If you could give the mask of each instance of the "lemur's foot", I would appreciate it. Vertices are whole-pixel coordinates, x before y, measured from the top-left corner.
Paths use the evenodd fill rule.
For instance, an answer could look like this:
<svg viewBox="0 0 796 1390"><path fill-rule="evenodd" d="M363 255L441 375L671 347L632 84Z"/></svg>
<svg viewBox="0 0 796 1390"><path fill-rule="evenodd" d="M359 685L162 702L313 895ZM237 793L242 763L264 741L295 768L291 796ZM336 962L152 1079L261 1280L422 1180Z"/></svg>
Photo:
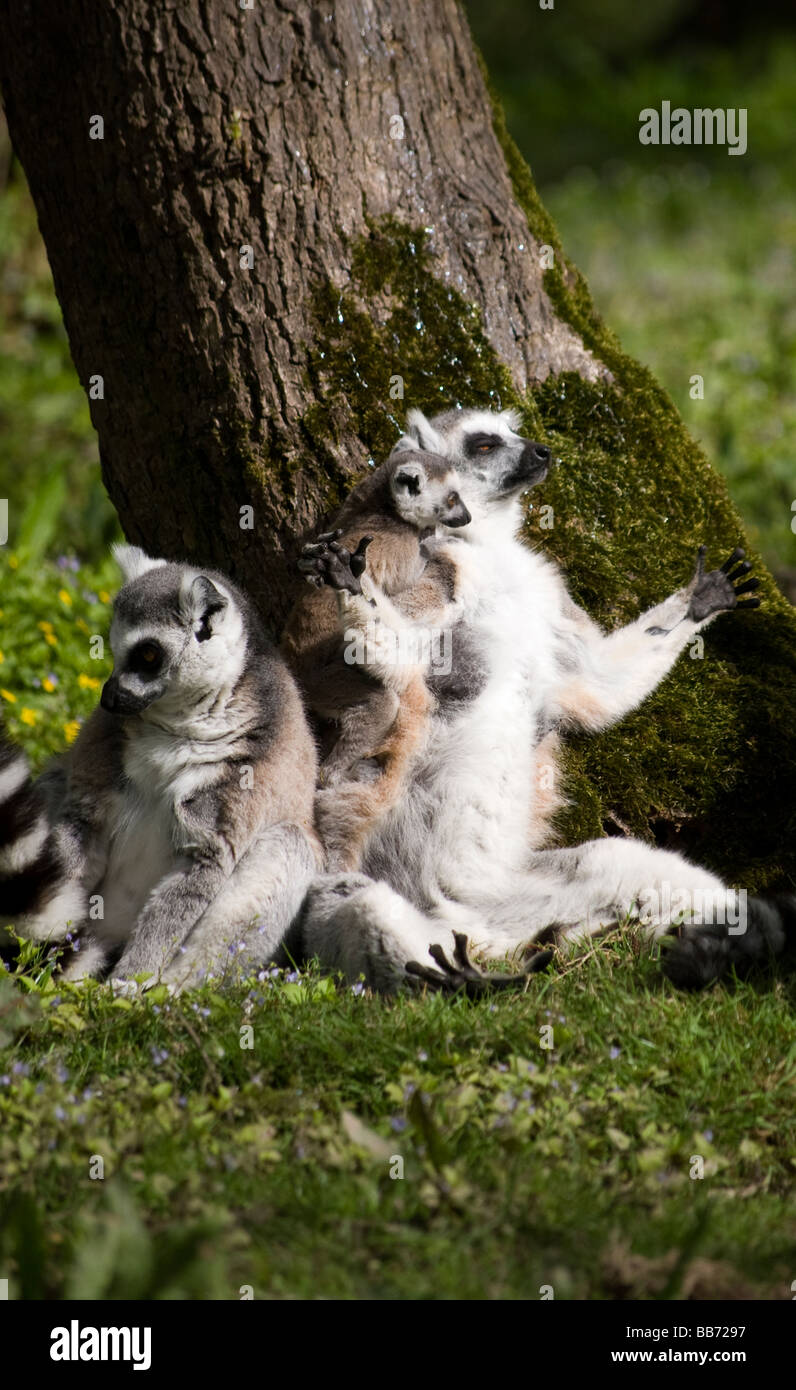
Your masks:
<svg viewBox="0 0 796 1390"><path fill-rule="evenodd" d="M429 947L429 953L440 968L438 971L412 960L406 964L405 971L440 992L453 993L461 989L472 999L501 989L522 989L529 975L546 967L553 955L552 950L538 951L534 953L523 971L515 974L505 974L481 971L470 961L468 953L468 938L462 933L454 932L455 946L452 965L448 960L441 946L436 944Z"/></svg>
<svg viewBox="0 0 796 1390"><path fill-rule="evenodd" d="M328 586L357 596L363 592L360 579L366 568L366 550L374 537L366 536L361 538L355 551L351 552L338 542L343 530L338 530L319 535L317 542L304 544L298 567L310 583L318 587Z"/></svg>
<svg viewBox="0 0 796 1390"><path fill-rule="evenodd" d="M720 569L705 573L704 560L707 547L703 545L699 547L695 573L691 583L690 601L687 615L692 621L700 622L720 611L758 607L761 601L757 597L739 602L739 596L750 593L759 587L759 579L753 578L740 583L753 566L744 559L745 551L740 548L735 548Z"/></svg>

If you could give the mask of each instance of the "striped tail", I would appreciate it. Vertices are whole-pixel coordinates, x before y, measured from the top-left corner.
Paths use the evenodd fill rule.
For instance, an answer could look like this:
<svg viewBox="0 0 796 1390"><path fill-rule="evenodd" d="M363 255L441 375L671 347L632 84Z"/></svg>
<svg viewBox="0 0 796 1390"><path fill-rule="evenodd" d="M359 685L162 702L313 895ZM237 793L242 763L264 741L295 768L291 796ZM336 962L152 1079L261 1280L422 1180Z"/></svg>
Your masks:
<svg viewBox="0 0 796 1390"><path fill-rule="evenodd" d="M748 900L745 930L731 932L727 925L717 924L681 927L676 938L666 941L662 958L662 971L677 987L685 989L700 989L734 972L739 976L745 976L754 966L769 963L773 958L796 952L796 893L788 892Z"/></svg>
<svg viewBox="0 0 796 1390"><path fill-rule="evenodd" d="M57 832L52 828L46 799L31 776L25 755L0 736L0 930L9 925L22 935L41 940L64 938L71 920L78 924L83 915L83 903L79 885L69 882Z"/></svg>

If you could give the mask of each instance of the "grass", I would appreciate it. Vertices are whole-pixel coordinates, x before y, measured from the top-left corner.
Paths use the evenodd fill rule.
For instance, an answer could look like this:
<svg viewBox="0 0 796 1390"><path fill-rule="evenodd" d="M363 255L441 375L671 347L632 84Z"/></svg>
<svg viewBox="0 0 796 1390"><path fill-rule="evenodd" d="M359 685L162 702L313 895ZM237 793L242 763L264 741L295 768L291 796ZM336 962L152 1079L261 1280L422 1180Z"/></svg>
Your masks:
<svg viewBox="0 0 796 1390"><path fill-rule="evenodd" d="M110 620L110 594L119 584L115 563L107 557L101 565L83 565L72 555L47 564L12 551L0 557L0 705L3 725L9 737L23 744L33 766L39 770L49 756L60 751L75 739L80 723L96 706L101 686L110 673L112 663L107 637Z"/></svg>
<svg viewBox="0 0 796 1390"><path fill-rule="evenodd" d="M621 933L558 973L534 978L526 995L476 1003L432 997L383 1001L310 973L297 979L267 977L170 999L158 985L140 1000L114 999L107 985L63 986L28 957L23 978L0 978L0 1027L5 1034L0 1074L0 1274L11 1277L11 1297L239 1298L245 1285L259 1298L536 1298L550 1284L556 1298L791 1297L793 1227L792 986L770 978L693 998L674 995L630 934Z"/></svg>
<svg viewBox="0 0 796 1390"><path fill-rule="evenodd" d="M756 546L777 575L796 568L796 536L792 527L796 494L793 441L796 430L796 307L783 288L796 256L796 209L792 187L775 167L767 167L752 178L719 173L694 161L683 167L642 172L618 163L600 176L582 169L544 195L571 257L586 276L599 311L616 332L626 352L648 365L671 395L687 427L725 478ZM695 395L694 376L702 377L703 397Z"/></svg>

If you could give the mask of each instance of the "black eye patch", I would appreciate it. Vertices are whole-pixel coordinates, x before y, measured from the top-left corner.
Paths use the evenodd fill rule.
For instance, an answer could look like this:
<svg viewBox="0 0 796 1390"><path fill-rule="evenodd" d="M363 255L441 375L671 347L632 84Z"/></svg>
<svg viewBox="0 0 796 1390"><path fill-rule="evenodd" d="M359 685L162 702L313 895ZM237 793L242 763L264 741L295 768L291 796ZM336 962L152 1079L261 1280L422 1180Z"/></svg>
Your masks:
<svg viewBox="0 0 796 1390"><path fill-rule="evenodd" d="M486 454L503 445L505 441L501 436L487 433L474 433L466 437L464 445L464 451L467 457L472 458Z"/></svg>
<svg viewBox="0 0 796 1390"><path fill-rule="evenodd" d="M136 645L129 654L127 662L127 669L136 674L146 677L155 676L161 671L164 661L164 651L158 643L153 641L144 641Z"/></svg>

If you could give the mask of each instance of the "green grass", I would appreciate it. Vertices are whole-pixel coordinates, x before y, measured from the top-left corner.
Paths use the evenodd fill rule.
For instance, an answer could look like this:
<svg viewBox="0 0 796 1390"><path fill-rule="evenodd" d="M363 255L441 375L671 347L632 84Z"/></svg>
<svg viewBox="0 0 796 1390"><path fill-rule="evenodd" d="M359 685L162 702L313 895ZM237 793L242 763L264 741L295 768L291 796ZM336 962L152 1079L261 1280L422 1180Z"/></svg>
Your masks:
<svg viewBox="0 0 796 1390"><path fill-rule="evenodd" d="M0 194L0 496L9 500L10 543L38 557L76 550L98 561L120 528L100 479L97 440L91 422L86 397L78 381L30 195L18 167L11 182Z"/></svg>
<svg viewBox="0 0 796 1390"><path fill-rule="evenodd" d="M60 751L74 740L80 723L97 704L100 689L112 666L108 637L110 618L110 592L117 588L120 576L114 562L106 557L101 565L81 565L75 557L62 557L61 562L42 563L12 551L0 554L0 715L7 735L24 746L33 766L39 770L49 755Z"/></svg>
<svg viewBox="0 0 796 1390"><path fill-rule="evenodd" d="M792 294L784 291L796 257L796 207L792 186L771 166L747 180L740 174L719 174L695 162L677 169L654 169L646 174L621 163L599 177L584 169L547 191L544 199L559 228L566 250L585 275L598 308L629 354L648 365L672 397L689 431L724 477L754 541L775 573L796 566L796 536L791 528L796 488L793 439L796 435L796 311ZM691 377L703 377L704 399L692 398Z"/></svg>
<svg viewBox="0 0 796 1390"><path fill-rule="evenodd" d="M768 979L695 998L676 997L630 936L619 935L559 974L533 979L527 995L475 1003L438 997L381 1001L311 973L297 982L258 980L172 999L157 985L143 1000L113 999L106 985L58 986L28 962L27 984L0 979L0 1026L9 1038L0 1062L0 1274L11 1277L11 1297L238 1298L245 1284L260 1298L536 1298L550 1284L558 1298L790 1296L794 1227L792 990ZM103 1180L89 1176L97 1155L105 1162ZM704 1178L690 1177L695 1155L704 1159ZM253 1047L241 1047L241 1027L253 1028ZM395 1156L402 1158L404 1177L390 1178ZM549 1025L553 1049L539 1046Z"/></svg>

